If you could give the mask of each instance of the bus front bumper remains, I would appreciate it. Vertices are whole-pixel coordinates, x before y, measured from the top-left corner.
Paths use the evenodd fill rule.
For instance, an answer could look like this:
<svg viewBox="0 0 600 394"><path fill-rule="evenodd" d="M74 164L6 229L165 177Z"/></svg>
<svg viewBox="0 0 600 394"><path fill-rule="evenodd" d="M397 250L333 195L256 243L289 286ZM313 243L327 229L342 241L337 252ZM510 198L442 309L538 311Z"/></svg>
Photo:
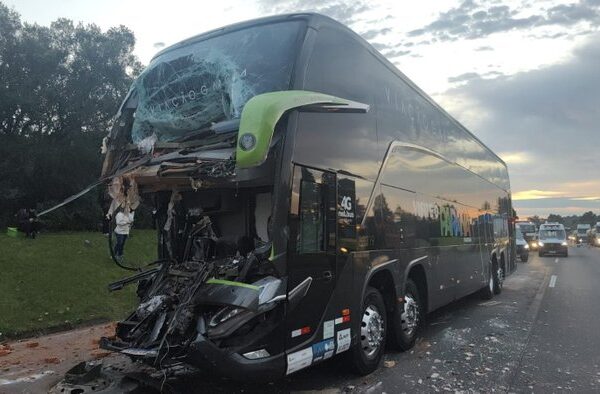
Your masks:
<svg viewBox="0 0 600 394"><path fill-rule="evenodd" d="M283 376L285 371L286 363L285 355L281 353L277 355L254 359L247 358L243 355L220 348L200 334L192 344L191 342L185 362L192 365L211 371L221 376L225 376L237 380L265 380Z"/></svg>

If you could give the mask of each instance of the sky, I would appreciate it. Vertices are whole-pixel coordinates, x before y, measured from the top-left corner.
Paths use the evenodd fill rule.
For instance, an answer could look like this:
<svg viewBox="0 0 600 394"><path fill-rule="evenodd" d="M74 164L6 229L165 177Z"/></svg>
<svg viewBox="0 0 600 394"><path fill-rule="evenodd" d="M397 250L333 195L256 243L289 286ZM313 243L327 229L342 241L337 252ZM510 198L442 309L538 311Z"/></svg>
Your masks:
<svg viewBox="0 0 600 394"><path fill-rule="evenodd" d="M94 23L104 29L123 24L133 31L137 39L135 53L145 65L158 50L188 37L229 24L258 17L289 12L316 11L337 19L359 33L429 95L501 157L509 165L514 205L520 217L553 213L564 215L579 214L590 210L600 214L600 0L557 1L553 0L422 0L417 3L392 0L222 0L218 1L90 0L0 0L20 13L23 21L47 25L58 18L64 17L86 24Z"/></svg>

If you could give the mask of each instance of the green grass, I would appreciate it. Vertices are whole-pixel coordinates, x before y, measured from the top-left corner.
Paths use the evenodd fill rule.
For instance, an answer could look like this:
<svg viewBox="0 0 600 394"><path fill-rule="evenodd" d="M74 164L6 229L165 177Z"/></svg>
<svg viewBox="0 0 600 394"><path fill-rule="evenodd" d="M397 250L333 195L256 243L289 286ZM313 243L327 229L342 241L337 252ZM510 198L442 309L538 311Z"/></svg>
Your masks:
<svg viewBox="0 0 600 394"><path fill-rule="evenodd" d="M4 233L0 235L0 327L1 339L39 330L43 331L55 327L74 325L90 320L123 318L131 311L136 302L134 285L110 294L107 289L108 283L132 274L116 266L109 255L106 237L99 233L79 232L40 234L36 240L8 237ZM156 238L154 230L133 230L132 235L125 245L125 261L135 261L139 265L153 261L156 253Z"/></svg>

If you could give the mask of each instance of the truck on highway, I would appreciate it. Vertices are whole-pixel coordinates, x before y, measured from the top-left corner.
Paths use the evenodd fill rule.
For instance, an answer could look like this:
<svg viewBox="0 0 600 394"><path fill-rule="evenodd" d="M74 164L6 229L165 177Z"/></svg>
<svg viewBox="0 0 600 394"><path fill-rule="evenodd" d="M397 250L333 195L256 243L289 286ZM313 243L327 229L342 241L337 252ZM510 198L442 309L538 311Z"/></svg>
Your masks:
<svg viewBox="0 0 600 394"><path fill-rule="evenodd" d="M589 240L589 233L591 230L591 225L589 224L578 224L576 230L576 241L577 245L588 244Z"/></svg>
<svg viewBox="0 0 600 394"><path fill-rule="evenodd" d="M102 179L108 179L112 211L141 203L152 205L157 225L158 259L146 269L110 286L113 290L137 282L140 303L117 327L115 337L101 339L101 347L163 369L183 364L240 380L279 378L344 353L355 372L366 375L378 368L387 343L402 351L412 348L429 312L476 291L488 299L501 292L505 276L515 270L515 243L508 167L499 157L446 112L360 36L334 20L317 14L304 13L264 18L225 27L182 41L157 54L131 87L107 140Z"/></svg>
<svg viewBox="0 0 600 394"><path fill-rule="evenodd" d="M538 230L536 224L532 222L524 221L516 221L516 225L520 230L525 240L529 246L530 250L538 250L538 243L537 239L538 235Z"/></svg>

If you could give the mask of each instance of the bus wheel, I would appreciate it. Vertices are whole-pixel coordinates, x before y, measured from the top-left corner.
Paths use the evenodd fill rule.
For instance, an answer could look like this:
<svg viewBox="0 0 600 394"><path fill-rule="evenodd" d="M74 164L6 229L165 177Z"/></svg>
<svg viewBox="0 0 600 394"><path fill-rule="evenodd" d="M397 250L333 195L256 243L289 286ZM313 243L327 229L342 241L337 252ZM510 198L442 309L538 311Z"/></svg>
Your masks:
<svg viewBox="0 0 600 394"><path fill-rule="evenodd" d="M384 351L386 338L387 316L384 302L379 290L368 286L363 301L363 308L361 320L359 341L353 346L350 352L350 358L351 364L355 372L361 375L366 375L376 370L382 358Z"/></svg>
<svg viewBox="0 0 600 394"><path fill-rule="evenodd" d="M504 264L500 264L496 263L493 266L495 267L494 274L495 272L494 279L494 294L500 294L502 291L504 279L505 277Z"/></svg>
<svg viewBox="0 0 600 394"><path fill-rule="evenodd" d="M402 351L410 350L414 345L423 320L423 306L418 289L417 284L411 279L407 279L406 288L403 304L394 311L394 329L390 337L395 347Z"/></svg>
<svg viewBox="0 0 600 394"><path fill-rule="evenodd" d="M487 299L492 299L495 293L495 283L494 274L495 270L494 268L495 264L491 262L490 265L489 270L489 274L488 283L483 289L482 287L481 294L482 298Z"/></svg>

